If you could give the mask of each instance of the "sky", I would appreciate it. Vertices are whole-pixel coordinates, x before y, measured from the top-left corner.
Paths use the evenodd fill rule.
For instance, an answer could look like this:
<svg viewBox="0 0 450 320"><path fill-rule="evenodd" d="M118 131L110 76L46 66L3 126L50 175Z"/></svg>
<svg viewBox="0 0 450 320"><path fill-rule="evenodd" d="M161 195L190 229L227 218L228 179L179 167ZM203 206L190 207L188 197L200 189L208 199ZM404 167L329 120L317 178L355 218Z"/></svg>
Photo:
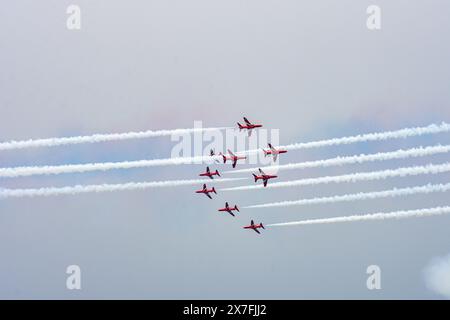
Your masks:
<svg viewBox="0 0 450 320"><path fill-rule="evenodd" d="M304 142L450 121L450 65L449 22L450 3L444 0L416 1L344 1L204 0L137 1L99 0L43 1L20 0L4 4L0 16L0 141L192 127L200 119L205 127L233 126L244 116L271 129L279 129L280 144ZM68 196L0 199L0 299L383 299L448 299L449 216L266 229L260 236L241 228L252 219L266 224L298 220L435 207L449 205L447 193L313 206L244 210L235 218L215 211L226 201L243 206L268 202L448 182L449 173L364 182L220 193L212 200L192 193L196 186ZM175 143L168 137L0 152L0 167L47 165L168 158ZM185 165L75 174L0 179L0 188L22 188L185 179L195 179L204 165ZM280 157L280 164L449 143L450 136L446 133L412 138L292 151ZM448 154L429 157L304 170L281 171L279 181L446 162ZM66 267L75 264L81 267L82 290L66 289ZM71 3L81 7L81 30L68 30L66 9ZM381 30L367 29L367 6L375 4L381 8ZM369 265L381 267L381 290L368 290L366 269ZM229 166L217 165L218 170L229 170ZM254 183L249 180L234 185Z"/></svg>

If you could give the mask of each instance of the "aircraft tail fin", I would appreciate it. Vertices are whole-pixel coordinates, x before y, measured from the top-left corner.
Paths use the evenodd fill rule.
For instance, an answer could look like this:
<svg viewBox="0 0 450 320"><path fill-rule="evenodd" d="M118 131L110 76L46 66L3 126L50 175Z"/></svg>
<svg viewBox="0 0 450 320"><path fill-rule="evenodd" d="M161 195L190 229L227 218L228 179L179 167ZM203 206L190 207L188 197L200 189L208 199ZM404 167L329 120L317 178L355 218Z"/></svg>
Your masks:
<svg viewBox="0 0 450 320"><path fill-rule="evenodd" d="M253 174L255 182L257 182L258 178L255 174Z"/></svg>
<svg viewBox="0 0 450 320"><path fill-rule="evenodd" d="M237 124L239 128L240 132L243 128L242 126L238 121Z"/></svg>

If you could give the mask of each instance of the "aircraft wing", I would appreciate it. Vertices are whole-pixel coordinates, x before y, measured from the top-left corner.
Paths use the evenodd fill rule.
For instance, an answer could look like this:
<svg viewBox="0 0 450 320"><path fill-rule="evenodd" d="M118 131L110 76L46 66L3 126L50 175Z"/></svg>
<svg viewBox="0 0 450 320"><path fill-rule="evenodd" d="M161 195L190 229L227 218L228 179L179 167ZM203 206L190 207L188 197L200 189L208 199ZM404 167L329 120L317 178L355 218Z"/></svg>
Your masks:
<svg viewBox="0 0 450 320"><path fill-rule="evenodd" d="M259 234L261 233L255 228L256 229L252 229Z"/></svg>
<svg viewBox="0 0 450 320"><path fill-rule="evenodd" d="M212 199L211 195L209 193L205 193L205 194L208 198Z"/></svg>
<svg viewBox="0 0 450 320"><path fill-rule="evenodd" d="M276 152L276 150L269 142L269 145L268 143L269 147L272 151Z"/></svg>
<svg viewBox="0 0 450 320"><path fill-rule="evenodd" d="M259 171L262 175L266 175L262 169L260 168L259 167Z"/></svg>
<svg viewBox="0 0 450 320"><path fill-rule="evenodd" d="M232 213L233 212L229 210L228 213L234 217L236 216Z"/></svg>
<svg viewBox="0 0 450 320"><path fill-rule="evenodd" d="M277 155L277 153L273 153L273 159L275 163L277 160L278 153Z"/></svg>
<svg viewBox="0 0 450 320"><path fill-rule="evenodd" d="M215 178L211 175L209 175L210 180L211 179L213 179Z"/></svg>
<svg viewBox="0 0 450 320"><path fill-rule="evenodd" d="M243 117L244 120L247 125L251 125L250 121L245 117Z"/></svg>
<svg viewBox="0 0 450 320"><path fill-rule="evenodd" d="M227 150L229 154L230 155L234 157L235 156L233 152L229 149L227 149Z"/></svg>
<svg viewBox="0 0 450 320"><path fill-rule="evenodd" d="M252 129L248 129L248 136L250 137L252 133Z"/></svg>
<svg viewBox="0 0 450 320"><path fill-rule="evenodd" d="M265 178L263 182L264 187L266 187L268 182L267 178L266 180Z"/></svg>
<svg viewBox="0 0 450 320"><path fill-rule="evenodd" d="M237 163L237 159L235 158L233 161L232 167L235 168Z"/></svg>

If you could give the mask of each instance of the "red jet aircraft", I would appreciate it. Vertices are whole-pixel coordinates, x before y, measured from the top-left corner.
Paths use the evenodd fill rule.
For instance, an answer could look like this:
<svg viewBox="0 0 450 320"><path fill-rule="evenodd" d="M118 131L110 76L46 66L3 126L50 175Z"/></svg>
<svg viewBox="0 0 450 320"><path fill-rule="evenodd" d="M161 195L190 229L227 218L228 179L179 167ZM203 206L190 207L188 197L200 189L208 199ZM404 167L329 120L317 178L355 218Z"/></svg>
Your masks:
<svg viewBox="0 0 450 320"><path fill-rule="evenodd" d="M260 228L265 229L262 223L258 224L254 224L254 222L255 221L251 220L251 224L249 226L245 226L242 228L247 229L252 229L259 234L261 233L256 229Z"/></svg>
<svg viewBox="0 0 450 320"><path fill-rule="evenodd" d="M227 203L226 201L225 206L226 207L218 209L219 212L227 212L234 217L235 216L232 211L234 211L234 210L238 212L240 212L236 204L234 207L229 207L228 201Z"/></svg>
<svg viewBox="0 0 450 320"><path fill-rule="evenodd" d="M264 173L261 169L259 169L260 175L253 174L256 183L259 179L263 180L263 183L264 187L266 187L269 179L275 178L279 177L275 175L268 175Z"/></svg>
<svg viewBox="0 0 450 320"><path fill-rule="evenodd" d="M248 131L248 136L251 136L252 130L253 129L262 127L262 125L260 124L253 124L245 117L243 117L245 124L246 125L241 125L239 122L237 123L240 130L247 129Z"/></svg>
<svg viewBox="0 0 450 320"><path fill-rule="evenodd" d="M231 160L232 162L232 167L235 168L236 166L237 160L246 159L246 157L244 156L237 156L234 154L228 149L227 152L228 150L229 155L223 155L222 153L223 161L225 164L227 160Z"/></svg>
<svg viewBox="0 0 450 320"><path fill-rule="evenodd" d="M213 157L216 155L215 152L215 150L214 149L210 149L210 156ZM217 163L219 163L219 160L215 159L214 161ZM218 154L221 155L221 153Z"/></svg>
<svg viewBox="0 0 450 320"><path fill-rule="evenodd" d="M217 194L215 189L216 188L212 187L213 188L208 190L206 184L204 184L203 187L203 189L195 191L197 193L201 193L205 194L208 198L212 199L211 195L208 193L213 193Z"/></svg>
<svg viewBox="0 0 450 320"><path fill-rule="evenodd" d="M287 150L277 149L273 147L269 142L268 144L269 150L262 149L266 158L268 155L272 155L275 162L277 160L277 156L280 154L287 153Z"/></svg>
<svg viewBox="0 0 450 320"><path fill-rule="evenodd" d="M220 175L217 169L215 172L211 172L208 166L206 168L206 172L198 174L200 175L198 176L206 176L210 178L210 179L214 179L213 175L214 176L215 175L220 177Z"/></svg>

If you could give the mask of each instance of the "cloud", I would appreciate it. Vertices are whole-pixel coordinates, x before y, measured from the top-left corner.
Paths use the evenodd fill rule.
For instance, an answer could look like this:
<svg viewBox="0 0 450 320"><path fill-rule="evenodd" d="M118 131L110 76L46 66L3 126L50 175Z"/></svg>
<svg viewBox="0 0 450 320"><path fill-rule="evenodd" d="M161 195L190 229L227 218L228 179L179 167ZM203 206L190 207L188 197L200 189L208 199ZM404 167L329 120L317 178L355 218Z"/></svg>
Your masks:
<svg viewBox="0 0 450 320"><path fill-rule="evenodd" d="M424 270L425 281L428 288L438 294L450 299L450 254L442 257L438 257L434 258Z"/></svg>

